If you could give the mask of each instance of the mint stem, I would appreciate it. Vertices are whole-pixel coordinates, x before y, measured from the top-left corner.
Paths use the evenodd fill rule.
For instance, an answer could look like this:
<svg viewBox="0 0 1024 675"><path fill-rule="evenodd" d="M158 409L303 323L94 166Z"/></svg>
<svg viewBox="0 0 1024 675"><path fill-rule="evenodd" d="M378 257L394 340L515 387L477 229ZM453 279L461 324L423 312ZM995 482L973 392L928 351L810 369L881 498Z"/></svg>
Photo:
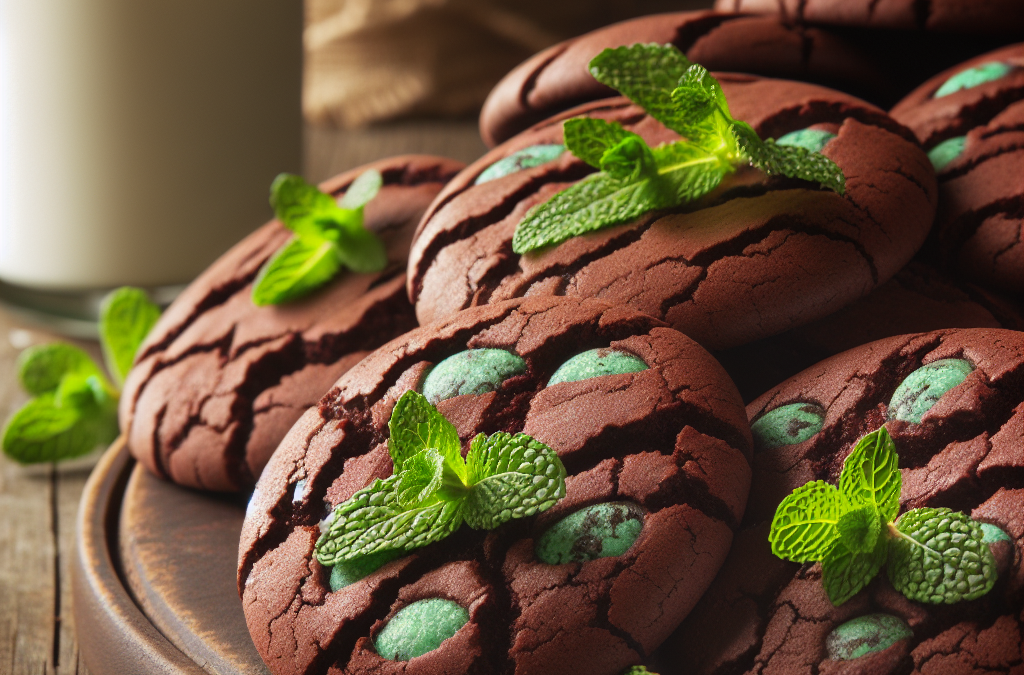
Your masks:
<svg viewBox="0 0 1024 675"><path fill-rule="evenodd" d="M928 547L897 529L894 523L891 522L886 525L891 536L904 539L912 544L912 545L920 547L931 553L941 560L942 556L940 553Z"/></svg>

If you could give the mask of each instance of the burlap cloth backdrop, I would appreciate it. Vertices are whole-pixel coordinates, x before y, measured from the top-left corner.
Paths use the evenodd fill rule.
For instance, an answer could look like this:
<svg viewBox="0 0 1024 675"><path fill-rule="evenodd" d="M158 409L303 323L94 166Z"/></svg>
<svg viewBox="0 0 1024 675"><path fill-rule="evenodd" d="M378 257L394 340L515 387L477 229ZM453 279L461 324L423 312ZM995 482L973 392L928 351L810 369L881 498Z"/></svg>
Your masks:
<svg viewBox="0 0 1024 675"><path fill-rule="evenodd" d="M491 88L506 72L535 52L561 40L630 17L659 12L710 7L711 0L419 0L306 0L304 113L314 123L348 127L410 114L455 116L476 113Z"/></svg>

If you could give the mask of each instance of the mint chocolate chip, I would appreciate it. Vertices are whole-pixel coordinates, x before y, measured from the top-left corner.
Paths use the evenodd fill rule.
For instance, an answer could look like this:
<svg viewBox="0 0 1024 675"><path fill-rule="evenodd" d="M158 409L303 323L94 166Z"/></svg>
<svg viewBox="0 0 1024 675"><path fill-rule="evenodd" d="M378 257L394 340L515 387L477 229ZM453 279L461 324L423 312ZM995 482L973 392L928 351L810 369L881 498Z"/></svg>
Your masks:
<svg viewBox="0 0 1024 675"><path fill-rule="evenodd" d="M583 352L569 359L560 366L549 380L548 386L565 382L572 382L607 375L637 372L648 369L647 364L637 356L624 352L601 348Z"/></svg>
<svg viewBox="0 0 1024 675"><path fill-rule="evenodd" d="M387 550L351 560L332 565L329 583L331 591L335 592L360 580L389 562L405 555L405 551L399 550Z"/></svg>
<svg viewBox="0 0 1024 675"><path fill-rule="evenodd" d="M978 523L983 533L982 543L990 545L1002 541L1012 541L1008 534L998 526L987 523Z"/></svg>
<svg viewBox="0 0 1024 675"><path fill-rule="evenodd" d="M946 140L933 147L927 154L934 168L937 172L942 170L956 159L962 154L966 140L966 136L958 136Z"/></svg>
<svg viewBox="0 0 1024 675"><path fill-rule="evenodd" d="M768 412L755 421L751 426L755 449L760 451L803 442L815 435L822 427L825 416L825 410L816 404L806 403L795 403L782 406Z"/></svg>
<svg viewBox="0 0 1024 675"><path fill-rule="evenodd" d="M374 645L378 654L389 660L405 661L437 649L443 641L453 636L469 619L468 611L460 605L450 600L439 598L430 598L415 602L403 608L388 622L377 636Z"/></svg>
<svg viewBox="0 0 1024 675"><path fill-rule="evenodd" d="M913 634L908 624L900 618L892 615L879 613L862 616L851 620L836 627L826 638L826 647L829 658L833 660L850 660L885 650L900 640L910 638Z"/></svg>
<svg viewBox="0 0 1024 675"><path fill-rule="evenodd" d="M498 161L486 168L475 180L475 184L480 184L512 174L527 168L532 168L556 159L564 152L565 148L562 144L547 144L530 146Z"/></svg>
<svg viewBox="0 0 1024 675"><path fill-rule="evenodd" d="M644 513L639 506L626 502L611 502L595 505L581 509L565 517L546 530L535 542L535 553L538 559L547 564L560 564L593 560L598 558L619 556L625 553L637 539L643 527Z"/></svg>
<svg viewBox="0 0 1024 675"><path fill-rule="evenodd" d="M432 368L424 380L422 392L431 404L457 396L470 394L477 395L497 390L506 379L526 372L526 363L522 358L510 352L499 349L473 349L457 353L445 359Z"/></svg>
<svg viewBox="0 0 1024 675"><path fill-rule="evenodd" d="M788 133L776 140L776 145L785 146L801 147L812 152L820 152L829 141L837 136L836 134L823 130L810 128L806 128Z"/></svg>
<svg viewBox="0 0 1024 675"><path fill-rule="evenodd" d="M912 372L896 389L889 404L888 418L916 424L921 422L923 415L947 392L961 383L974 369L971 363L963 359L942 359L923 366Z"/></svg>
<svg viewBox="0 0 1024 675"><path fill-rule="evenodd" d="M988 62L975 67L964 70L954 75L944 82L934 94L932 98L939 98L960 91L976 87L988 82L1002 78L1013 70L1012 66L1003 62Z"/></svg>

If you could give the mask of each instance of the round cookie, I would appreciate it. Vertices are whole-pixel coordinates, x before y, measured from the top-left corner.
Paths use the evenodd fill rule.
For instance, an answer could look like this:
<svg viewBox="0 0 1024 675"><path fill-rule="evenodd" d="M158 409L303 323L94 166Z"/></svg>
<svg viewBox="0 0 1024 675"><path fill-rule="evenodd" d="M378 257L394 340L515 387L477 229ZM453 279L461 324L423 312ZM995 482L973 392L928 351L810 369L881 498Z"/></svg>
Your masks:
<svg viewBox="0 0 1024 675"><path fill-rule="evenodd" d="M747 512L726 564L707 594L667 643L671 667L662 673L1004 673L1020 671L1024 587L1024 333L998 329L964 329L894 337L855 348L809 368L759 398L747 408L755 441L754 476ZM815 479L836 484L845 459L859 438L884 424L894 440L902 474L901 511L924 507L948 507L980 521L996 561L999 577L993 589L976 600L936 605L911 601L893 588L884 571L847 602L834 608L824 591L820 563L796 564L771 554L768 535L777 504L795 488Z"/></svg>
<svg viewBox="0 0 1024 675"><path fill-rule="evenodd" d="M133 456L155 474L190 487L231 492L252 486L284 434L309 406L315 404L337 378L371 350L416 325L405 291L403 269L414 227L432 199L463 164L450 159L427 156L406 156L383 160L339 175L321 185L324 190L339 197L356 177L370 167L381 171L384 183L378 195L365 208L365 227L378 233L386 245L390 264L382 273L369 274L342 273L327 286L303 300L282 305L258 307L251 301L252 283L263 263L292 236L276 219L263 226L223 255L170 305L139 350L120 402L120 424Z"/></svg>
<svg viewBox="0 0 1024 675"><path fill-rule="evenodd" d="M914 131L931 158L938 175L940 200L929 251L961 276L992 288L1024 296L1024 109L1024 44L1019 44L973 58L926 81L893 108L890 115Z"/></svg>
<svg viewBox="0 0 1024 675"><path fill-rule="evenodd" d="M687 613L713 578L743 511L749 480L749 430L738 393L718 364L693 341L650 317L593 299L576 301L541 296L474 308L391 341L346 373L317 407L308 411L285 438L257 485L243 528L239 556L239 589L252 639L273 673L484 673L612 675L644 660ZM524 432L557 451L568 473L565 497L545 512L485 532L464 527L443 540L386 563L360 580L338 578L313 558L320 520L357 490L393 471L387 448L388 424L396 400L408 389L431 389L431 377L447 362L441 375L449 382L460 367L471 380L489 385L437 401L437 409L456 426L464 448L477 433ZM479 372L476 367L495 361L462 355L503 350L517 368ZM551 384L553 375L576 358L571 377ZM449 629L434 631L435 618Z"/></svg>
<svg viewBox="0 0 1024 675"><path fill-rule="evenodd" d="M720 11L751 12L761 14L782 14L788 21L855 26L865 26L887 29L925 30L949 34L1016 35L1024 34L1024 5L1018 0L986 0L982 2L971 0L892 0L883 3L876 0L716 0L714 7Z"/></svg>
<svg viewBox="0 0 1024 675"><path fill-rule="evenodd" d="M1017 303L969 284L957 283L929 265L915 258L891 279L867 296L826 317L787 332L714 354L735 382L745 401L751 401L781 382L822 360L857 346L892 336L950 328L1005 328L1024 331L1024 317Z"/></svg>
<svg viewBox="0 0 1024 675"><path fill-rule="evenodd" d="M834 134L821 151L845 170L846 197L800 181L767 178L755 169L740 170L699 203L645 214L632 222L571 239L557 246L520 256L510 250L514 228L529 209L593 170L566 151L555 159L481 182L477 179L492 165L509 157L562 141L562 121L579 115L618 121L653 145L678 138L623 98L603 99L563 113L504 143L467 168L439 196L418 228L409 261L409 289L421 325L467 307L527 295L597 296L661 318L710 349L731 347L787 330L834 312L885 282L913 256L931 225L936 196L934 172L910 133L877 109L848 95L803 83L723 73L719 77L734 117L749 122L762 137L779 137L809 128Z"/></svg>
<svg viewBox="0 0 1024 675"><path fill-rule="evenodd" d="M616 94L590 76L587 64L604 49L639 43L673 44L691 59L711 70L743 72L779 78L802 80L837 88L874 101L877 97L894 101L907 89L895 93L890 90L893 79L864 47L824 29L790 24L775 16L755 16L728 12L692 11L647 16L608 26L544 49L508 73L490 93L479 115L481 136L490 147L504 141L532 125L576 105Z"/></svg>

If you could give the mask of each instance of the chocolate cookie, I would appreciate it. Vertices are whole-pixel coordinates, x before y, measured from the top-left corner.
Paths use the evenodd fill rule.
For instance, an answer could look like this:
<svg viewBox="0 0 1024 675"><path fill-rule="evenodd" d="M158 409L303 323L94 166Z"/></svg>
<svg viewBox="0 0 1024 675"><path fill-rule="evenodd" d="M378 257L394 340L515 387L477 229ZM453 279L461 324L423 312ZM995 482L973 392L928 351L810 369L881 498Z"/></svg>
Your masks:
<svg viewBox="0 0 1024 675"><path fill-rule="evenodd" d="M751 401L781 382L822 360L862 344L893 336L949 328L1005 328L1024 331L1024 317L1018 303L969 284L957 283L929 265L915 259L884 284L867 296L826 317L787 332L714 354L735 382L745 401Z"/></svg>
<svg viewBox="0 0 1024 675"><path fill-rule="evenodd" d="M981 2L970 0L892 0L883 3L876 0L716 0L715 8L722 11L749 12L761 14L782 14L787 20L801 22L862 26L890 29L925 30L949 33L968 33L992 35L1021 35L1024 31L1024 5L1018 0L988 0Z"/></svg>
<svg viewBox="0 0 1024 675"><path fill-rule="evenodd" d="M191 487L230 491L252 486L278 443L295 421L328 390L334 381L369 351L416 325L413 312L405 295L404 266L413 229L426 208L444 184L464 166L455 161L431 156L404 156L378 162L339 175L323 184L323 189L338 196L367 168L379 169L385 182L379 194L365 208L366 227L378 233L386 244L390 266L377 275L344 273L323 289L301 301L278 306L256 307L251 300L252 284L262 264L292 236L278 221L270 222L236 245L199 277L168 308L139 351L121 399L120 422L133 456L157 475Z"/></svg>
<svg viewBox="0 0 1024 675"><path fill-rule="evenodd" d="M879 110L848 95L808 84L729 74L719 76L734 117L750 123L762 137L798 136L842 167L848 183L845 197L801 181L767 178L755 169L740 170L700 203L646 214L632 222L575 238L548 249L519 256L511 250L513 231L528 209L593 171L587 164L560 149L563 120L580 115L619 121L653 146L678 137L622 97L590 103L550 119L489 152L452 181L433 204L418 229L409 261L409 289L421 324L439 319L462 308L524 295L596 296L652 314L711 349L735 346L798 326L826 315L863 296L888 279L912 257L931 225L936 195L933 170L910 133Z"/></svg>
<svg viewBox="0 0 1024 675"><path fill-rule="evenodd" d="M938 174L940 197L931 249L940 262L967 278L990 287L1020 295L1024 294L1024 135L1024 43L973 58L925 82L893 108L891 116L912 129L928 152Z"/></svg>
<svg viewBox="0 0 1024 675"><path fill-rule="evenodd" d="M683 618L712 579L726 553L746 501L749 433L739 395L719 365L698 344L647 315L592 299L575 301L541 296L474 308L389 342L343 376L332 391L303 416L281 444L259 482L243 527L239 557L239 588L253 641L273 673L486 673L611 675L643 660ZM388 451L388 422L397 399L410 388L420 390L457 429L464 448L477 433L523 432L556 450L568 473L565 497L543 514L511 521L490 532L461 528L451 536L387 563L361 579L338 568L326 569L313 557L319 522L358 490L393 471Z"/></svg>
<svg viewBox="0 0 1024 675"><path fill-rule="evenodd" d="M1024 361L1024 333L997 329L966 329L900 336L858 347L812 367L773 389L747 407L755 440L754 479L744 523L725 566L707 594L666 645L671 645L672 673L1004 673L1021 671L1022 604L1024 600ZM771 555L768 532L777 505L793 489L816 479L836 484L844 460L859 438L884 424L895 442L902 474L901 510L924 507L950 507L980 521L996 560L999 575L995 587L981 598L946 605L913 602L893 588L884 572L844 604L834 607L823 590L820 563L794 564Z"/></svg>
<svg viewBox="0 0 1024 675"><path fill-rule="evenodd" d="M822 29L787 23L775 16L752 16L728 12L692 11L647 16L608 26L544 49L511 71L491 92L480 114L481 136L488 145L495 146L536 123L576 105L616 94L590 76L587 63L604 49L640 43L674 44L691 60L713 70L744 72L773 77L808 81L840 89L871 100L879 98L895 101L905 90L893 97L888 85L894 80L863 46Z"/></svg>

